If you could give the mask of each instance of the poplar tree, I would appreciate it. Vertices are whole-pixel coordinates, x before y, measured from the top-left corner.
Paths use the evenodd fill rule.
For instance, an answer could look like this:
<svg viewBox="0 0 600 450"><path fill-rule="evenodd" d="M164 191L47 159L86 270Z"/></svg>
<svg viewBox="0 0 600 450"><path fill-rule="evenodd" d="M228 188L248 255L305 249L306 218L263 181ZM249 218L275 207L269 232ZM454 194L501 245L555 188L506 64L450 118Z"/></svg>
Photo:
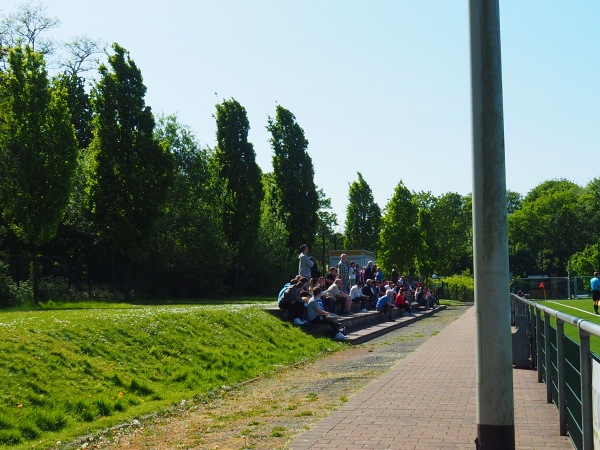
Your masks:
<svg viewBox="0 0 600 450"><path fill-rule="evenodd" d="M260 168L256 162L256 156L253 146L248 140L248 134L250 127L245 108L234 99L216 105L217 143L214 153L215 171L224 184L221 200L223 218L224 232L233 255L233 284L236 291L240 289L239 272L247 265L252 263L252 250L255 243L260 221L260 210L263 193Z"/></svg>
<svg viewBox="0 0 600 450"><path fill-rule="evenodd" d="M345 249L366 249L372 251L376 249L378 241L381 221L381 208L375 203L371 189L359 171L357 181L354 181L350 184L348 198L349 202L346 209L345 232Z"/></svg>
<svg viewBox="0 0 600 450"><path fill-rule="evenodd" d="M318 215L319 205L318 193L314 181L314 170L312 160L307 152L308 143L303 130L296 121L295 115L278 104L275 118L270 118L267 128L271 133L272 137L270 141L274 153L272 159L274 176L279 198L278 204L280 208L278 214L288 230L288 245L291 251L295 251L301 244L306 243L310 247L314 242L319 223Z"/></svg>
<svg viewBox="0 0 600 450"><path fill-rule="evenodd" d="M151 108L145 105L146 88L140 71L125 49L113 43L114 54L108 58L110 68L102 64L99 69L100 79L92 91L92 103L95 113L93 121L93 139L89 150L87 166L90 171L87 192L88 207L98 234L99 243L108 251L111 257L126 256L135 260L143 253L146 236L161 213L167 191L172 181L173 158L165 147L160 145L153 132L155 123Z"/></svg>
<svg viewBox="0 0 600 450"><path fill-rule="evenodd" d="M394 194L387 204L382 217L378 251L377 256L378 265L389 268L395 263L401 273L414 272L415 261L420 245L420 238L418 226L418 207L411 193L400 180L395 189Z"/></svg>
<svg viewBox="0 0 600 450"><path fill-rule="evenodd" d="M0 180L0 198L3 218L17 236L30 247L35 259L40 246L52 240L63 217L72 187L72 179L77 157L77 144L67 103L67 91L59 85L52 85L48 78L43 56L30 48L18 46L8 51L8 69L0 74ZM38 284L37 261L33 262L34 302L38 300Z"/></svg>

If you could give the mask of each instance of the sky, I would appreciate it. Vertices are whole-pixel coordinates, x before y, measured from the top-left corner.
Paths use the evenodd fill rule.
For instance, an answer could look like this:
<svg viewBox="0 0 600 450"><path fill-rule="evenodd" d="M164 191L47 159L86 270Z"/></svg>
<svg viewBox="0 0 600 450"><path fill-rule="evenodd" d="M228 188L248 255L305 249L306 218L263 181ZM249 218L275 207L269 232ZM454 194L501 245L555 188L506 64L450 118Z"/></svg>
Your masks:
<svg viewBox="0 0 600 450"><path fill-rule="evenodd" d="M437 197L453 191L465 196L472 191L472 154L468 1L464 0L111 0L44 0L47 16L60 18L60 27L51 33L58 41L86 35L110 46L114 41L126 49L141 70L147 90L146 102L156 114L173 114L193 131L202 146L215 146L215 105L234 97L247 111L251 129L249 134L262 172L272 171L272 152L266 127L278 104L292 112L309 142L308 151L314 163L316 185L331 199L333 211L338 215L339 231L343 231L349 186L361 174L372 190L375 201L383 210L400 180L412 192L428 191ZM506 188L525 195L544 180L565 178L583 186L600 175L600 113L600 1L512 0L500 1L506 177ZM20 1L3 0L0 12L4 15L13 12Z"/></svg>

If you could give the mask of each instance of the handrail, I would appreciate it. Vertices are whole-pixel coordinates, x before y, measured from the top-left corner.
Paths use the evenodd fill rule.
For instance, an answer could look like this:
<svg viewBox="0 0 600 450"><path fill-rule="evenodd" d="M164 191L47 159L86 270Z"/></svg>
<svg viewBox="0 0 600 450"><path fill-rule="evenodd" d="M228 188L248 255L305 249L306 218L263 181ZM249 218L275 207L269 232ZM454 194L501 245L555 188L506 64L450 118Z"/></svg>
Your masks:
<svg viewBox="0 0 600 450"><path fill-rule="evenodd" d="M548 329L550 316L556 317L557 330L556 337L557 359L556 364L558 375L556 382L558 393L557 406L559 410L560 428L561 435L567 435L566 419L567 413L566 407L565 392L567 388L565 381L565 358L562 340L564 335L564 324L567 323L577 328L580 341L579 348L581 403L581 410L582 424L576 423L577 427L581 432L581 445L584 450L593 450L592 385L592 356L590 348L590 335L600 337L600 325L588 320L574 316L527 299L511 294L511 298L513 307L511 313L515 319L517 315L527 315L528 306L538 311L534 315L536 335L535 353L530 355L537 366L539 382L545 381L547 386L547 402L553 402L551 389L553 375L550 366L549 336ZM545 368L542 368L539 356L543 349L545 357ZM540 348L541 328L543 328L544 349ZM540 327L541 313L543 313L543 327ZM579 448L576 443L571 434L574 445ZM545 369L545 377L541 376Z"/></svg>
<svg viewBox="0 0 600 450"><path fill-rule="evenodd" d="M574 326L583 329L596 337L600 337L600 325L585 319L570 315L561 311L556 310L545 305L541 305L534 301L523 298L511 293L511 297L521 302L534 307L539 310Z"/></svg>

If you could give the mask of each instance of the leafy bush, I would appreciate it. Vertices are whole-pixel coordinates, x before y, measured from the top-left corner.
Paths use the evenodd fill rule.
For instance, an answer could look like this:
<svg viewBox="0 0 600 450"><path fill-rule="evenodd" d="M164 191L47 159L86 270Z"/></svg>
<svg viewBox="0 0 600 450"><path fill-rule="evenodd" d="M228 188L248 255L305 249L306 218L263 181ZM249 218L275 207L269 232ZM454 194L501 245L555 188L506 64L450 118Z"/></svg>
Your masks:
<svg viewBox="0 0 600 450"><path fill-rule="evenodd" d="M8 266L4 261L0 261L0 307L4 307L15 306L17 302L16 284L14 282L8 274Z"/></svg>
<svg viewBox="0 0 600 450"><path fill-rule="evenodd" d="M445 298L467 302L474 302L474 280L472 276L468 275L453 275L453 276L443 278L443 289Z"/></svg>
<svg viewBox="0 0 600 450"><path fill-rule="evenodd" d="M69 290L68 282L65 278L59 277L48 277L40 280L39 291L39 302L45 302L50 300L63 302L66 301L72 301L76 300L76 295L70 288Z"/></svg>

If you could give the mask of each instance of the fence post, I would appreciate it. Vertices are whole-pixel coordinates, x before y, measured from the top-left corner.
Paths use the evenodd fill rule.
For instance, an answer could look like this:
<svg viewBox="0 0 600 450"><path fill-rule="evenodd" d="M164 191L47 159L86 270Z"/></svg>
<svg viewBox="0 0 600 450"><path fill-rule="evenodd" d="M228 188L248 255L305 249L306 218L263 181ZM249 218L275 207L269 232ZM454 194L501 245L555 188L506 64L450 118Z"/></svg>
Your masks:
<svg viewBox="0 0 600 450"><path fill-rule="evenodd" d="M546 385L547 403L552 403L552 372L551 368L552 364L551 357L551 350L550 329L550 315L544 310L544 337L545 359L545 377Z"/></svg>
<svg viewBox="0 0 600 450"><path fill-rule="evenodd" d="M564 351L564 321L563 321L557 317L556 321L557 327L557 366L558 378L557 382L558 392L558 408L559 412L560 434L562 436L567 436L566 417L566 397L565 374Z"/></svg>
<svg viewBox="0 0 600 450"><path fill-rule="evenodd" d="M541 312L536 308L535 312L536 330L536 354L538 379L538 383L543 383L542 370L542 365L540 359L541 351L541 334L542 336L541 327Z"/></svg>
<svg viewBox="0 0 600 450"><path fill-rule="evenodd" d="M581 388L582 414L582 424L583 446L583 450L592 450L594 446L593 443L593 430L592 407L592 391L591 393L592 369L590 355L590 334L579 327L580 351Z"/></svg>
<svg viewBox="0 0 600 450"><path fill-rule="evenodd" d="M515 317L518 313L517 311L518 307L517 303L521 303L516 301L515 301L513 297L511 296L510 295L511 309L511 326L515 326L516 324Z"/></svg>
<svg viewBox="0 0 600 450"><path fill-rule="evenodd" d="M531 355L532 367L537 369L538 365L537 339L537 326L535 313L536 309L532 305L527 305L527 309L529 332L530 337L531 341L530 349Z"/></svg>

